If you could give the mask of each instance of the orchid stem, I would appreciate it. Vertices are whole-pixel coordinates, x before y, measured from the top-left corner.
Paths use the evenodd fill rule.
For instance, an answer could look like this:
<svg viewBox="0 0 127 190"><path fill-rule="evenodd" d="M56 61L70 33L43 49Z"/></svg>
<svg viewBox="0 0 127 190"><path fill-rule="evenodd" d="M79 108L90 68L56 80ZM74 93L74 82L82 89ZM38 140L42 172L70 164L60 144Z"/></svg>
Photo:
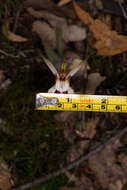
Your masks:
<svg viewBox="0 0 127 190"><path fill-rule="evenodd" d="M85 120L85 113L86 112L82 111L82 130L84 133L86 129Z"/></svg>

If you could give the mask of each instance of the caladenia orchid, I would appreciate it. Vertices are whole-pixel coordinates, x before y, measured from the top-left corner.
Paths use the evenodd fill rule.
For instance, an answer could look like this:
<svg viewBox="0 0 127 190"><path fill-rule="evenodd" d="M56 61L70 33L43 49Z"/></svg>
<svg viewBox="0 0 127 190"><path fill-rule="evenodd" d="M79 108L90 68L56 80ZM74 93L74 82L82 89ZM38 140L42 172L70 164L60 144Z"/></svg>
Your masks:
<svg viewBox="0 0 127 190"><path fill-rule="evenodd" d="M54 66L48 59L43 56L42 57L44 61L51 71L56 78L56 83L47 91L50 93L57 93L66 94L70 94L74 93L74 91L70 85L70 78L76 74L81 68L81 64L78 65L74 68L67 74L66 67L66 63L64 60L61 64L61 68L59 72L58 72Z"/></svg>

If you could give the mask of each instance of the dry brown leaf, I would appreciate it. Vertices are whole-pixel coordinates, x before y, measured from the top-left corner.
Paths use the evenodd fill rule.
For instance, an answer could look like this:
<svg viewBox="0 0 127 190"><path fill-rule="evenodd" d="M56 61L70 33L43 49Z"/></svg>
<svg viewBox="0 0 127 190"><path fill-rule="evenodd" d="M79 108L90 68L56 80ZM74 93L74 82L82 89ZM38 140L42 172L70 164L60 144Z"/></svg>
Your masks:
<svg viewBox="0 0 127 190"><path fill-rule="evenodd" d="M75 25L68 25L67 20L65 18L56 16L57 15L50 13L52 12L44 11L46 10L37 11L32 8L29 8L27 9L29 13L30 14L34 17L40 19L38 18L42 18L46 20L53 29L51 29L55 31L58 27L61 28L63 37L63 39L65 42L72 41L81 41L85 39L86 37L86 29L83 27ZM40 26L35 27L35 30L39 35L42 40L43 36L41 35L44 35L45 37L44 31L48 30L47 29L47 25L45 30L43 25L43 29L42 26L41 21L35 21L35 23L40 23ZM38 32L37 30L38 30L37 28L39 28L39 31L40 31L40 27L43 32L43 33ZM55 35L50 32L51 36L53 35ZM55 41L56 40L55 38L57 37L54 37ZM48 29L50 27L49 25ZM46 38L45 39L46 41Z"/></svg>
<svg viewBox="0 0 127 190"><path fill-rule="evenodd" d="M86 176L85 177L85 173L84 171L84 175L81 176L76 182L76 188L74 189L79 190L95 190L94 186L93 188L93 183L91 179Z"/></svg>
<svg viewBox="0 0 127 190"><path fill-rule="evenodd" d="M73 70L74 70L80 66L80 70L74 75L77 77L84 76L84 73L88 71L89 69L90 71L90 67L87 61L86 60L82 60L79 58L75 58L71 60L71 64L69 65L68 70L69 72Z"/></svg>
<svg viewBox="0 0 127 190"><path fill-rule="evenodd" d="M31 7L26 10L30 13L28 14L30 14L34 17L39 19L42 18L48 21L52 27L56 27L58 23L62 23L66 22L66 19L62 17L57 16L54 14L46 10L42 10L38 11L40 10L35 10Z"/></svg>
<svg viewBox="0 0 127 190"><path fill-rule="evenodd" d="M99 10L102 10L103 9L103 5L102 0L96 0L95 3L96 1L96 5Z"/></svg>
<svg viewBox="0 0 127 190"><path fill-rule="evenodd" d="M12 184L11 184L10 180L11 182L11 175L7 165L6 164L1 158L0 161L0 189L3 190L7 190L11 189Z"/></svg>
<svg viewBox="0 0 127 190"><path fill-rule="evenodd" d="M123 187L123 184L127 183L127 177L125 173L120 165L121 164L117 164L116 156L114 151L109 145L98 154L94 155L88 160L89 166L92 171L96 177L96 178L99 182L103 190L104 189L113 190L112 186L113 184L114 189L117 190L121 190L123 189L118 187ZM113 145L112 146L113 148Z"/></svg>
<svg viewBox="0 0 127 190"><path fill-rule="evenodd" d="M68 27L68 31L69 29L68 36L68 40L73 42L77 41L81 41L85 39L86 37L86 28L75 25L71 25L69 26Z"/></svg>
<svg viewBox="0 0 127 190"><path fill-rule="evenodd" d="M99 119L97 116L94 120L93 118L89 125L84 132L84 133L81 132L77 130L75 131L77 135L81 137L82 138L86 137L84 138L90 138L90 139L94 138L94 137L96 134L96 127L99 120ZM85 142L84 143L85 145Z"/></svg>
<svg viewBox="0 0 127 190"><path fill-rule="evenodd" d="M67 4L68 3L72 1L73 0L61 0L60 3L59 1L57 5L60 7Z"/></svg>
<svg viewBox="0 0 127 190"><path fill-rule="evenodd" d="M71 18L71 19L75 19L76 17L76 16L73 9L72 8L72 4L70 3L69 5L61 7L58 7L56 3L52 0L35 0L37 1L33 0L27 0L23 1L23 3L26 8L31 7L35 9L36 10L47 10L52 13L58 15L56 16Z"/></svg>
<svg viewBox="0 0 127 190"><path fill-rule="evenodd" d="M35 32L40 38L42 42L42 43L47 42L54 48L56 47L56 35L54 29L49 26L46 22L40 21L35 21L32 26L32 32Z"/></svg>
<svg viewBox="0 0 127 190"><path fill-rule="evenodd" d="M87 126L86 133L86 137L90 138L90 139L94 138L94 137L96 134L96 127L99 120L99 118L97 117L91 121L91 124L88 128Z"/></svg>
<svg viewBox="0 0 127 190"><path fill-rule="evenodd" d="M105 24L107 24L110 28L112 24L111 21L111 15L107 14L106 16L105 14L104 20Z"/></svg>
<svg viewBox="0 0 127 190"><path fill-rule="evenodd" d="M77 15L80 19L81 21L87 25L94 23L94 19L85 11L79 7L77 3L76 4L75 0L72 0L75 11Z"/></svg>
<svg viewBox="0 0 127 190"><path fill-rule="evenodd" d="M67 42L68 40L68 33L69 35L68 26L65 18L59 17L47 11L41 10L43 11L35 11L34 9L30 8L28 8L28 11L33 17L38 18L42 18L46 20L46 22L47 20L49 24L52 28L52 30L54 30L59 27L60 28L61 28L63 36L64 41ZM35 22L40 22L41 24L41 21L37 21ZM44 31L46 29L40 29ZM37 30L36 27L35 30ZM43 35L42 33L41 35ZM39 28L39 25L38 26ZM52 33L51 34L52 36Z"/></svg>
<svg viewBox="0 0 127 190"><path fill-rule="evenodd" d="M81 138L86 138L93 139L96 134L96 127L98 123L99 119L97 116L96 118L91 121L89 126L87 126L85 131L84 132L78 131L80 130L75 130L75 132L77 135L78 136ZM84 140L86 141L79 141L77 144L78 148L76 147L75 146L70 149L70 152L69 157L70 161L74 161L76 159L81 155L83 154L84 150L86 150L88 148L90 141L88 140Z"/></svg>
<svg viewBox="0 0 127 190"><path fill-rule="evenodd" d="M10 31L10 23L12 19L10 19L3 25L2 30L3 35L5 35L8 39L9 40L15 42L24 42L28 41L28 39L14 33Z"/></svg>
<svg viewBox="0 0 127 190"><path fill-rule="evenodd" d="M96 90L96 89L101 83L102 82L105 80L105 77L101 76L100 73L92 73L88 75L88 82L86 90L86 92L84 93L89 94L94 94Z"/></svg>
<svg viewBox="0 0 127 190"><path fill-rule="evenodd" d="M127 50L127 36L120 35L115 31L110 29L109 26L108 26L98 19L96 19L94 20L85 10L81 9L75 1L76 0L72 0L75 11L77 14L77 15L84 24L88 25L89 28L93 34L96 40L96 42L94 46L93 47L97 49L99 55L104 56L111 56L122 53L123 52Z"/></svg>

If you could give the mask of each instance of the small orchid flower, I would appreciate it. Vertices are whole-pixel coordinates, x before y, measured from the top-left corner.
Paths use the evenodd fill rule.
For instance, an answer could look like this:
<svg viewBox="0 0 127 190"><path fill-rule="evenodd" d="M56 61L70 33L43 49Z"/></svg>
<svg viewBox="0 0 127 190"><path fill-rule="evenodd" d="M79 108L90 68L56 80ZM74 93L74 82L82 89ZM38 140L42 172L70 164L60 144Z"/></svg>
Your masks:
<svg viewBox="0 0 127 190"><path fill-rule="evenodd" d="M66 64L64 61L61 65L61 69L59 73L54 66L48 59L43 56L42 57L44 61L51 71L52 71L53 75L55 75L56 79L56 83L47 91L50 93L55 93L70 94L74 93L74 91L70 85L70 78L76 74L80 69L81 68L81 64L78 65L74 68L67 74L66 71Z"/></svg>

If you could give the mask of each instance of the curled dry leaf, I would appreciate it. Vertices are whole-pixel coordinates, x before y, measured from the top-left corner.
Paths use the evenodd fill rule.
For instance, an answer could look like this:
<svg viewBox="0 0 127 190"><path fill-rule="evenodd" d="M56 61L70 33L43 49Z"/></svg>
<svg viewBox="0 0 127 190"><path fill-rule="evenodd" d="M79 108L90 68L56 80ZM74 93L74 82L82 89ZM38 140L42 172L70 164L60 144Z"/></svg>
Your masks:
<svg viewBox="0 0 127 190"><path fill-rule="evenodd" d="M90 168L96 177L100 184L103 190L104 189L113 190L113 188L111 188L112 184L113 184L115 190L122 190L122 188L119 189L120 186L124 187L123 186L123 184L127 183L127 177L125 173L121 167L120 164L117 164L116 156L114 150L109 146L106 147L106 148L102 150L99 154L94 155L91 157L90 158L88 162ZM119 180L119 184L118 182Z"/></svg>
<svg viewBox="0 0 127 190"><path fill-rule="evenodd" d="M12 19L8 19L10 20L6 20L8 21L3 25L2 30L3 35L7 37L8 39L9 40L15 42L20 42L18 43L23 42L29 41L28 40L28 39L14 33L10 31L10 23Z"/></svg>
<svg viewBox="0 0 127 190"><path fill-rule="evenodd" d="M86 68L86 70L90 70L90 66L89 66L87 61L86 60L82 60L78 58L74 58L76 59L73 59L69 69L72 70L80 65L81 65L81 67L80 71L84 71Z"/></svg>
<svg viewBox="0 0 127 190"><path fill-rule="evenodd" d="M105 80L105 77L103 77L99 74L101 73L92 73L88 75L88 82L86 90L87 95L88 94L94 94L96 89L101 83L101 82Z"/></svg>
<svg viewBox="0 0 127 190"><path fill-rule="evenodd" d="M68 25L67 27L66 19L65 19L61 17L59 17L47 11L42 10L40 11L35 11L34 9L30 8L28 8L28 11L33 17L38 18L42 18L46 20L47 22L48 20L49 26L45 24L46 29L45 31L45 29L44 28L41 23L41 21L36 21L34 22L38 24L37 28L41 28L41 30L39 29L40 32L37 31L38 30L35 26L35 30L39 36L40 38L44 38L42 36L44 35L45 36L44 32L46 32L46 30L50 31L51 32L47 32L51 35L51 40L55 39L56 42L56 36L54 37L52 36L56 35L55 33L55 29L57 28L61 28L63 36L64 41L67 42L68 40ZM39 27L39 23L41 26ZM56 44L55 42L55 46L56 48ZM50 40L50 35L49 38ZM46 38L45 39L46 41Z"/></svg>
<svg viewBox="0 0 127 190"><path fill-rule="evenodd" d="M110 29L109 26L108 26L98 19L96 19L94 20L85 10L81 9L75 1L76 0L73 0L73 4L75 11L77 14L77 15L84 24L88 25L89 28L93 34L96 40L96 42L93 47L97 49L99 55L104 56L111 56L122 53L123 52L127 50L127 36L121 35L120 35L115 31Z"/></svg>
<svg viewBox="0 0 127 190"><path fill-rule="evenodd" d="M89 66L87 61L85 60L83 60L79 58L73 58L75 59L70 59L68 62L68 73L72 74L69 76L72 76L70 77L75 76L75 80L76 80L74 83L76 84L77 79L77 78L81 78L82 76L84 79L84 75L89 69L90 71L90 66Z"/></svg>
<svg viewBox="0 0 127 190"><path fill-rule="evenodd" d="M47 42L54 48L56 47L56 35L54 29L49 26L46 22L40 21L35 21L32 26L32 31L36 33L37 33L40 38L42 42L42 43Z"/></svg>
<svg viewBox="0 0 127 190"><path fill-rule="evenodd" d="M76 25L71 25L69 26L68 27L69 32L68 35L68 40L71 41L81 41L85 39L86 37L86 29L82 27L80 27Z"/></svg>
<svg viewBox="0 0 127 190"><path fill-rule="evenodd" d="M81 41L85 39L86 37L86 29L83 27L75 25L68 25L66 19L62 17L59 17L55 15L50 12L44 10L38 11L37 11L32 8L29 8L27 9L29 13L30 14L34 17L38 19L41 18L45 19L49 23L49 27L47 26L48 24L45 26L47 31L47 27L53 28L51 29L55 31L52 33L54 33L57 28L60 28L62 32L62 36L64 41L66 42L71 41ZM45 29L42 28L42 25L40 21L34 21L36 22L34 23L39 22L37 28L39 28L39 24L41 25L39 31L41 31L41 33L37 31L36 26L34 30L36 31L41 39L43 38L43 34L45 36L44 32L46 32ZM53 35L55 35L50 32L51 37ZM55 39L56 37L53 39ZM46 38L45 39L46 41Z"/></svg>
<svg viewBox="0 0 127 190"><path fill-rule="evenodd" d="M83 154L84 150L86 150L88 148L90 141L88 140L84 140L86 141L81 141L77 142L78 147L77 149L77 146L73 146L70 150L69 155L69 160L72 161L76 160L79 156ZM96 118L92 120L89 127L88 126L84 132L78 131L80 130L75 130L75 132L77 135L78 136L81 138L86 138L93 139L96 134L96 127L98 123L99 119L97 116Z"/></svg>

